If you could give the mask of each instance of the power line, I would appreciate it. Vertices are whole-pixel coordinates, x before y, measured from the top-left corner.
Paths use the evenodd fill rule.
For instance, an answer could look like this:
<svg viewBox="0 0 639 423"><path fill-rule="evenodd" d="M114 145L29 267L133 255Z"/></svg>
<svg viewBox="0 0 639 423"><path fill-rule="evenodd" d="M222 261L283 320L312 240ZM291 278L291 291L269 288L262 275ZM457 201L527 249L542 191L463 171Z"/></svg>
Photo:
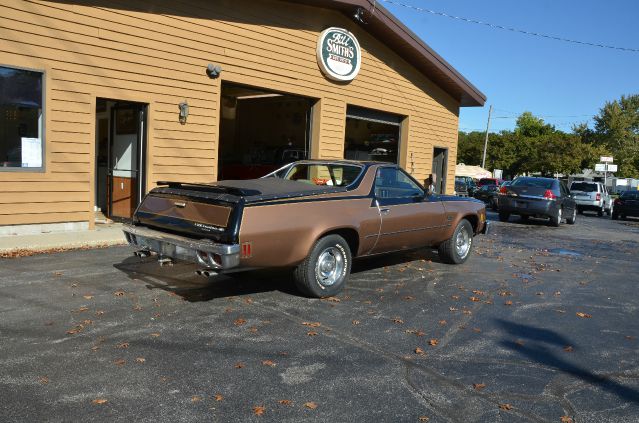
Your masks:
<svg viewBox="0 0 639 423"><path fill-rule="evenodd" d="M551 118L574 118L587 117L591 118L597 115L537 115L533 114L534 117L550 119ZM496 117L492 117L492 119L517 119L520 117L518 116L494 116Z"/></svg>
<svg viewBox="0 0 639 423"><path fill-rule="evenodd" d="M486 26L491 28L514 32L532 36L540 37L548 39L594 47L610 49L630 52L639 53L639 49L615 46L577 40L551 35L545 34L519 29L468 18L447 14L447 13L405 4L394 0L379 0L386 3L414 10L461 21L474 24Z"/></svg>

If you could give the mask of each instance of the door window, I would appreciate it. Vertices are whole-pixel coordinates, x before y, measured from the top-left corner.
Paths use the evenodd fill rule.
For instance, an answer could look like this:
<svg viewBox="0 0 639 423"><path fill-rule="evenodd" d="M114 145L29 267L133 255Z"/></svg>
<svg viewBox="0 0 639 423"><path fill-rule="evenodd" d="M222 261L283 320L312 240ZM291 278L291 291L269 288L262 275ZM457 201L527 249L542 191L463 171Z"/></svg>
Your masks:
<svg viewBox="0 0 639 423"><path fill-rule="evenodd" d="M398 168L386 167L378 169L375 181L375 196L379 199L404 199L413 198L424 195L423 189L406 174Z"/></svg>

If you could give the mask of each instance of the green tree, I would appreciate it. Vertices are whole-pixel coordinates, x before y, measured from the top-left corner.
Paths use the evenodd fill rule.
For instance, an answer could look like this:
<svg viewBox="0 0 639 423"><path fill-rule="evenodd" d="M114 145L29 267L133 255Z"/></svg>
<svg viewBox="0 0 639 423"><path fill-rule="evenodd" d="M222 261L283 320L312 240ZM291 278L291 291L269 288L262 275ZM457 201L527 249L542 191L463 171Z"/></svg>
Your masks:
<svg viewBox="0 0 639 423"><path fill-rule="evenodd" d="M621 99L606 103L595 118L595 129L600 141L611 153L619 167L618 176L627 177L639 177L639 94L627 96L622 96Z"/></svg>
<svg viewBox="0 0 639 423"><path fill-rule="evenodd" d="M547 124L542 119L535 116L530 112L526 111L517 118L516 125L514 132L516 135L526 137L536 137L550 134L556 131L555 127L553 125Z"/></svg>

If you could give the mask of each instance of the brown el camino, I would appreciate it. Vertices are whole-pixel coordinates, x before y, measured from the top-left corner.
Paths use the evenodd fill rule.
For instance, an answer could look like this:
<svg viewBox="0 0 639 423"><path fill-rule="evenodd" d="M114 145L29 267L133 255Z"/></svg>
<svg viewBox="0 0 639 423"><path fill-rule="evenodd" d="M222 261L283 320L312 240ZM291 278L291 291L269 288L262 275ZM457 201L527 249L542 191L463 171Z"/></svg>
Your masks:
<svg viewBox="0 0 639 423"><path fill-rule="evenodd" d="M272 267L295 267L295 280L299 289L308 296L321 297L334 295L342 289L349 274L353 258L426 247L436 247L443 262L457 264L465 262L471 252L474 235L487 232L488 225L484 203L473 199L439 195L429 195L419 183L397 165L375 162L333 161L302 161L292 163L260 179L248 180L229 180L208 184L162 182L146 196L134 215L133 224L123 228L128 242L137 248L136 255L143 257L156 254L161 264L185 259L199 265L198 274L209 276L224 272Z"/></svg>

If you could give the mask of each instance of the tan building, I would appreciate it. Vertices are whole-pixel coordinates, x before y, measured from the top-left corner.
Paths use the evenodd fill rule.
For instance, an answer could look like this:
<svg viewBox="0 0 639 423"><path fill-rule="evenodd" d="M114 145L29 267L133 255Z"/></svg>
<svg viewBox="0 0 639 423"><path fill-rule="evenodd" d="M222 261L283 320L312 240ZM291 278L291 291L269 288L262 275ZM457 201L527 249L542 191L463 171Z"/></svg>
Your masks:
<svg viewBox="0 0 639 423"><path fill-rule="evenodd" d="M452 194L456 155L459 108L465 106L482 106L486 97L374 0L320 0L282 1L274 0L156 1L88 0L42 1L4 0L0 7L0 234L36 228L47 230L93 228L96 209L113 218L128 218L144 193L162 179L195 182L256 177L298 158L379 160L397 162L420 180L433 171L441 175L441 191Z"/></svg>

